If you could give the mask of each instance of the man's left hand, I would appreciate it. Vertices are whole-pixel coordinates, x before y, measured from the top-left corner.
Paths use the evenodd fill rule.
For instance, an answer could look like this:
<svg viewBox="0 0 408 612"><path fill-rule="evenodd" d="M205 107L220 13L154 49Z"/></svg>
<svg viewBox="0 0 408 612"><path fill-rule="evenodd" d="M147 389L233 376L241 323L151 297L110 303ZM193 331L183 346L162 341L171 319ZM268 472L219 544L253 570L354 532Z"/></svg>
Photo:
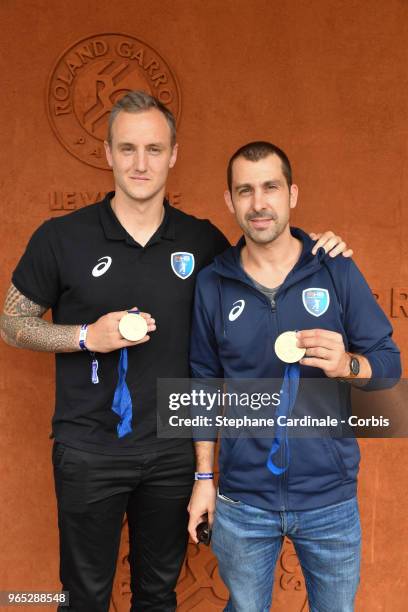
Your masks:
<svg viewBox="0 0 408 612"><path fill-rule="evenodd" d="M317 240L317 241L312 250L312 254L316 255L319 248L324 248L325 252L329 254L330 257L335 257L341 253L344 257L352 257L353 253L352 249L347 248L347 245L340 236L335 235L332 231L327 231L323 233L310 233L309 235L312 240Z"/></svg>
<svg viewBox="0 0 408 612"><path fill-rule="evenodd" d="M337 332L320 329L313 329L296 332L298 347L306 348L306 353L304 358L300 360L300 364L319 368L323 370L327 377L331 378L342 377L347 377L350 373L350 357L345 348L342 336Z"/></svg>

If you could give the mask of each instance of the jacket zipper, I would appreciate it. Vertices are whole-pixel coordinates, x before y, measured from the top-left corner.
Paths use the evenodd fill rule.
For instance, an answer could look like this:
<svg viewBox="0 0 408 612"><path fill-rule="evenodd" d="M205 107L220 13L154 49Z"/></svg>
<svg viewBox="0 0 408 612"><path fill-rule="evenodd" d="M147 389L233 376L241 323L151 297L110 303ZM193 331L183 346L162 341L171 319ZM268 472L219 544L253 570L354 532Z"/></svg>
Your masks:
<svg viewBox="0 0 408 612"><path fill-rule="evenodd" d="M287 470L280 476L278 481L279 503L281 511L285 511L287 506ZM276 332L276 336L279 336L280 332L279 320L277 308L277 298L279 291L275 294L274 307L271 303L271 310L273 325ZM285 465L286 461L285 445L282 445L280 449L280 457L281 465Z"/></svg>

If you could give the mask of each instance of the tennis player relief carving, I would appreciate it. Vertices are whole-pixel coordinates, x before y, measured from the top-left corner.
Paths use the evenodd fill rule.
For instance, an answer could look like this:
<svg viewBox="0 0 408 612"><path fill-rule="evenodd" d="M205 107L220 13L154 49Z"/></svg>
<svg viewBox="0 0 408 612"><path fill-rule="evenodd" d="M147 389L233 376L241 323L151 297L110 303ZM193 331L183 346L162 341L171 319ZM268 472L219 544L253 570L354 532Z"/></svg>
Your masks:
<svg viewBox="0 0 408 612"><path fill-rule="evenodd" d="M180 90L174 74L165 59L151 46L132 36L121 34L107 33L93 35L78 41L61 54L55 65L49 78L47 90L47 111L51 127L62 145L79 160L97 168L109 169L104 153L103 142L106 138L109 112L114 104L127 92L141 90L156 97L172 111L177 121L181 109Z"/></svg>

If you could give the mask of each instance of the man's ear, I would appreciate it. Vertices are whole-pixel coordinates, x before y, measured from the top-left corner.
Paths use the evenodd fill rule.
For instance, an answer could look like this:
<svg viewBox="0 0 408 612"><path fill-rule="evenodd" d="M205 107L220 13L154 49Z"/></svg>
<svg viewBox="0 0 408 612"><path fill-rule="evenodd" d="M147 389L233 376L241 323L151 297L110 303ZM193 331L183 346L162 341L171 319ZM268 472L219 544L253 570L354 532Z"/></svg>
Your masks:
<svg viewBox="0 0 408 612"><path fill-rule="evenodd" d="M105 139L104 143L106 158L109 166L112 168L113 165L112 160L112 155L110 145Z"/></svg>
<svg viewBox="0 0 408 612"><path fill-rule="evenodd" d="M169 168L173 168L175 164L177 159L178 149L178 143L176 143L173 148L169 162Z"/></svg>
<svg viewBox="0 0 408 612"><path fill-rule="evenodd" d="M297 204L298 194L298 189L297 185L293 184L292 185L290 188L290 208L294 209L295 208Z"/></svg>
<svg viewBox="0 0 408 612"><path fill-rule="evenodd" d="M229 190L225 190L224 193L224 199L227 206L227 207L232 214L235 214L235 210L232 201L231 194Z"/></svg>

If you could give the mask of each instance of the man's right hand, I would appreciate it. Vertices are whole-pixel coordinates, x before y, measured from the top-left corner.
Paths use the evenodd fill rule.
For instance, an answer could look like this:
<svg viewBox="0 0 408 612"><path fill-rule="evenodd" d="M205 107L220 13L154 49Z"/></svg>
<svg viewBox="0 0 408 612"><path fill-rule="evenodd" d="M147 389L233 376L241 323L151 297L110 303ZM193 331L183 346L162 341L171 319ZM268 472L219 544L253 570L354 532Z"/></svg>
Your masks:
<svg viewBox="0 0 408 612"><path fill-rule="evenodd" d="M214 518L216 495L216 491L213 480L197 480L194 485L188 509L190 517L188 528L189 534L194 543L198 543L196 531L197 526L203 521L206 514L208 515L208 519L209 527L211 528Z"/></svg>
<svg viewBox="0 0 408 612"><path fill-rule="evenodd" d="M90 352L106 353L126 347L130 347L150 341L150 335L145 335L140 341L129 341L123 338L119 331L119 320L129 311L119 311L106 314L98 319L95 323L88 325L86 345ZM148 333L156 330L155 321L149 313L139 312L146 320L148 328ZM136 310L135 307L130 310Z"/></svg>

